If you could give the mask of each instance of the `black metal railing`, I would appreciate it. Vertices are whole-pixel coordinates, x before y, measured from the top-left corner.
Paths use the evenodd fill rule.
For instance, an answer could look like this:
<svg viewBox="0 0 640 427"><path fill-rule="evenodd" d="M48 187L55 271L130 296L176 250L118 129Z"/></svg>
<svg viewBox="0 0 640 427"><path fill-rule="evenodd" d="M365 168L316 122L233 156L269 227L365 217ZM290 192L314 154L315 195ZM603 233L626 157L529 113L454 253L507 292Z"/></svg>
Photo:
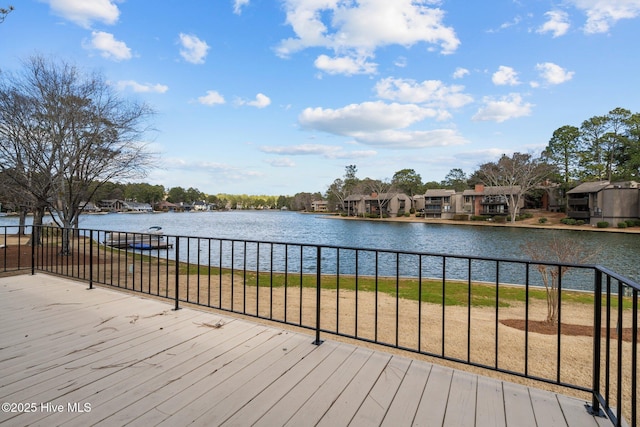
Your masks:
<svg viewBox="0 0 640 427"><path fill-rule="evenodd" d="M41 227L42 244L28 247L29 235L17 235L17 227L5 227L0 240L4 253L0 271L25 270L44 272L85 280L91 289L96 283L170 299L177 310L184 304L195 304L305 328L315 333L315 343L321 344L321 334L337 335L475 366L573 389L591 397L588 409L594 414L608 416L616 426L626 419L630 426L637 426L638 293L640 285L599 265L578 265L515 259L501 259L335 246L92 230L63 230L53 227Z"/></svg>

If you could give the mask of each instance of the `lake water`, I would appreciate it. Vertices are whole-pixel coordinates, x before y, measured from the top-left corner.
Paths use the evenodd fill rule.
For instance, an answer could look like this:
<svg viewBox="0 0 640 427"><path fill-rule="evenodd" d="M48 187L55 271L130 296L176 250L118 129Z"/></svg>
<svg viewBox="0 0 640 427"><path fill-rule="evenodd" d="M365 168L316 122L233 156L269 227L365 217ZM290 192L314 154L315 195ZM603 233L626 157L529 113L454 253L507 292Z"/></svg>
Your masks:
<svg viewBox="0 0 640 427"><path fill-rule="evenodd" d="M406 223L346 220L319 215L275 211L230 211L224 212L129 214L83 215L80 221L80 228L141 232L152 226L161 226L166 235L192 236L244 240L251 240L395 250L402 251L515 259L522 259L520 246L529 240L549 239L554 235L562 239L570 239L574 244L597 250L600 255L590 263L600 264L636 281L640 281L640 235L636 234L501 227L482 227L457 224ZM0 217L0 226L18 224L18 217Z"/></svg>

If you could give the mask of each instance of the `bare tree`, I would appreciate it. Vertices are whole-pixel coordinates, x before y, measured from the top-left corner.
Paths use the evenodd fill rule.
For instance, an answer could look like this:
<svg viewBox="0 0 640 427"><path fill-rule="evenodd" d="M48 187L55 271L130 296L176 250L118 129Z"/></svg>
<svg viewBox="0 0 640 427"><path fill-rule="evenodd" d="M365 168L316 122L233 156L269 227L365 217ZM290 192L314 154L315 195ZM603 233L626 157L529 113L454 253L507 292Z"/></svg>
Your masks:
<svg viewBox="0 0 640 427"><path fill-rule="evenodd" d="M144 124L153 112L148 106L124 100L117 96L101 75L84 73L74 66L62 61L49 60L36 55L25 62L23 72L18 76L0 74L0 171L8 171L14 182L23 188L36 200L34 225L41 225L45 209L52 212L54 220L63 230L63 253L69 252L69 230L77 221L82 209L82 202L91 199L92 194L108 181L123 180L144 176L153 163L154 156L140 140L148 129Z"/></svg>
<svg viewBox="0 0 640 427"><path fill-rule="evenodd" d="M397 186L392 183L389 179L381 180L377 180L366 178L360 182L361 193L370 194L372 199L374 199L377 203L378 213L380 218L383 218L386 209L390 202L400 191Z"/></svg>
<svg viewBox="0 0 640 427"><path fill-rule="evenodd" d="M483 164L479 167L478 174L483 183L489 186L495 187L505 199L509 211L511 223L514 223L519 212L521 202L524 198L526 194L536 187L550 175L555 168L539 158L533 158L531 154L520 153L516 152L510 157L504 154L498 162L491 162Z"/></svg>
<svg viewBox="0 0 640 427"><path fill-rule="evenodd" d="M549 240L534 240L524 243L520 247L524 254L529 258L534 261L565 264L578 264L587 263L598 256L599 251L593 248L577 244L570 239L561 239L554 236ZM541 276L546 291L547 309L547 316L546 321L553 324L557 324L559 309L559 294L560 290L559 286L560 280L567 272L571 270L571 266L559 266L543 264L537 264L536 267Z"/></svg>
<svg viewBox="0 0 640 427"><path fill-rule="evenodd" d="M0 8L0 23L3 23L6 18L6 16L14 10L14 7L11 5L9 5L8 8Z"/></svg>

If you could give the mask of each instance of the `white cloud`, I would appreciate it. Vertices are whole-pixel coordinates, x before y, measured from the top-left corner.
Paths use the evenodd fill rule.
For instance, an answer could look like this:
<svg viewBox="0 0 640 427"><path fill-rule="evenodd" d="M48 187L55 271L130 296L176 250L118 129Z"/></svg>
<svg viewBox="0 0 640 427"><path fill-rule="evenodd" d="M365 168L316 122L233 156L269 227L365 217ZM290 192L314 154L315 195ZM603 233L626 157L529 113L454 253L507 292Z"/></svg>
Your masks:
<svg viewBox="0 0 640 427"><path fill-rule="evenodd" d="M371 150L365 150L345 151L342 147L318 144L300 144L302 145L286 146L264 146L260 148L261 151L269 154L288 155L298 156L311 155L315 155L330 159L342 159L363 158L375 156L378 152Z"/></svg>
<svg viewBox="0 0 640 427"><path fill-rule="evenodd" d="M340 135L351 136L359 132L368 132L379 131L396 128L405 128L414 123L429 117L433 118L438 115L438 111L411 104L386 103L378 101L358 104L352 104L339 109L307 108L301 113L298 119L300 124L305 128L314 129Z"/></svg>
<svg viewBox="0 0 640 427"><path fill-rule="evenodd" d="M231 183L236 183L239 181L245 181L249 179L261 178L265 176L264 172L248 169L244 166L240 167L235 166L225 163L187 160L179 158L169 158L165 159L166 169L171 170L183 170L192 173L195 171L207 174L220 182Z"/></svg>
<svg viewBox="0 0 640 427"><path fill-rule="evenodd" d="M120 12L114 1L110 0L94 0L90 1L84 0L47 0L53 13L77 24L85 28L90 28L93 21L98 21L110 25L115 24L118 20Z"/></svg>
<svg viewBox="0 0 640 427"><path fill-rule="evenodd" d="M464 77L465 76L470 74L470 72L468 69L460 67L457 67L452 76L455 79L459 79Z"/></svg>
<svg viewBox="0 0 640 427"><path fill-rule="evenodd" d="M468 141L454 130L450 129L435 129L437 130L419 131L409 131L387 130L379 132L359 133L354 134L354 138L360 143L375 146L403 149L411 149L459 145L466 144Z"/></svg>
<svg viewBox="0 0 640 427"><path fill-rule="evenodd" d="M584 11L588 17L584 27L585 33L589 34L606 32L621 19L632 19L640 16L640 0L567 0L577 8Z"/></svg>
<svg viewBox="0 0 640 427"><path fill-rule="evenodd" d="M365 57L350 57L344 56L331 58L324 54L321 55L315 60L314 65L320 70L329 74L342 74L346 75L363 74L371 74L376 72L377 64L369 62L368 63Z"/></svg>
<svg viewBox="0 0 640 427"><path fill-rule="evenodd" d="M547 62L545 63L540 63L536 65L536 69L540 72L540 76L545 80L547 84L560 84L571 80L575 73L572 71L570 72L553 63Z"/></svg>
<svg viewBox="0 0 640 427"><path fill-rule="evenodd" d="M549 19L541 27L536 30L539 33L552 33L552 36L555 38L566 34L570 26L567 12L555 10L546 12L545 15Z"/></svg>
<svg viewBox="0 0 640 427"><path fill-rule="evenodd" d="M131 80L124 81L118 81L115 86L121 91L129 88L137 93L165 93L169 89L168 86L160 84L148 84L150 83L141 84L135 81Z"/></svg>
<svg viewBox="0 0 640 427"><path fill-rule="evenodd" d="M407 58L403 56L399 56L394 63L394 65L400 68L403 68L407 66Z"/></svg>
<svg viewBox="0 0 640 427"><path fill-rule="evenodd" d="M499 159L503 154L511 155L512 151L507 149L501 148L488 148L486 149L476 150L465 152L460 152L453 155L455 159L460 162L465 162L472 163L474 167L480 163L495 161L495 159Z"/></svg>
<svg viewBox="0 0 640 427"><path fill-rule="evenodd" d="M518 74L512 67L504 66L500 66L498 70L493 74L492 78L492 82L496 85L508 85L512 86L520 84L518 78Z"/></svg>
<svg viewBox="0 0 640 427"><path fill-rule="evenodd" d="M286 15L286 21L293 29L295 36L281 41L275 50L279 56L286 57L301 50L311 47L322 47L334 51L336 58L350 58L356 64L366 64L366 59L374 57L377 48L395 44L408 47L420 42L439 46L442 54L450 54L456 51L460 43L453 28L444 25L444 13L441 9L427 6L432 1L398 0L371 0L358 2L331 0L284 0ZM319 65L334 66L330 68L339 71L338 64L332 64L324 58Z"/></svg>
<svg viewBox="0 0 640 427"><path fill-rule="evenodd" d="M530 115L533 104L524 102L520 94L513 93L497 99L490 97L483 98L483 105L471 119L475 121L494 121L499 123L511 119Z"/></svg>
<svg viewBox="0 0 640 427"><path fill-rule="evenodd" d="M259 92L256 96L255 100L249 101L239 99L235 102L239 105L247 105L252 106L258 108L264 108L270 105L271 101L269 97Z"/></svg>
<svg viewBox="0 0 640 427"><path fill-rule="evenodd" d="M463 93L464 86L460 85L454 85L448 86L438 80L426 80L420 83L410 79L401 79L387 78L381 80L376 84L375 89L378 97L385 99L402 102L423 104L434 107L443 108L459 108L474 101L470 95Z"/></svg>
<svg viewBox="0 0 640 427"><path fill-rule="evenodd" d="M498 29L491 29L486 32L490 33L497 33L501 31L517 25L523 20L520 16L516 16L512 21L509 21L505 22L498 27Z"/></svg>
<svg viewBox="0 0 640 427"><path fill-rule="evenodd" d="M218 104L224 104L225 100L223 96L214 90L208 90L205 96L198 97L198 102L204 105L212 106Z"/></svg>
<svg viewBox="0 0 640 427"><path fill-rule="evenodd" d="M180 50L180 55L188 62L195 64L200 64L204 63L209 47L205 41L199 39L197 36L180 33L179 37L182 48Z"/></svg>
<svg viewBox="0 0 640 427"><path fill-rule="evenodd" d="M293 167L296 165L295 164L291 159L287 158L277 158L273 159L267 159L264 161L274 167Z"/></svg>
<svg viewBox="0 0 640 427"><path fill-rule="evenodd" d="M307 108L300 115L298 121L303 128L317 130L337 135L352 137L358 143L370 145L397 148L420 148L434 146L440 146L465 143L465 139L452 130L448 129L443 129L424 131L412 131L404 129L427 118L440 118L441 112L434 109L421 107L414 104L401 104L395 103L389 104L380 101L354 104L338 109Z"/></svg>
<svg viewBox="0 0 640 427"><path fill-rule="evenodd" d="M100 31L93 31L90 42L84 42L82 46L86 49L91 49L99 51L101 56L110 60L119 61L131 59L132 56L131 49L127 47L126 43L116 40L113 34Z"/></svg>
<svg viewBox="0 0 640 427"><path fill-rule="evenodd" d="M234 7L233 9L234 13L240 15L243 7L249 4L250 0L234 0Z"/></svg>
<svg viewBox="0 0 640 427"><path fill-rule="evenodd" d="M247 103L247 105L253 106L259 108L264 108L269 105L271 104L271 102L270 98L265 95L261 93L258 93L255 100Z"/></svg>

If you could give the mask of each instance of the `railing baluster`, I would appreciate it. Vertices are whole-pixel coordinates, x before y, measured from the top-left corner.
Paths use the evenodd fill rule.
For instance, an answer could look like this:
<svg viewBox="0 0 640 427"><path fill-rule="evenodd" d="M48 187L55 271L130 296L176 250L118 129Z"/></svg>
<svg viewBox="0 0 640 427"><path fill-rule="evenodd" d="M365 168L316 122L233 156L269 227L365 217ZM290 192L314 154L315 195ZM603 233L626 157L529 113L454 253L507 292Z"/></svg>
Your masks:
<svg viewBox="0 0 640 427"><path fill-rule="evenodd" d="M89 249L90 247L89 258L89 289L93 289L93 230L90 230L89 239L90 244Z"/></svg>
<svg viewBox="0 0 640 427"><path fill-rule="evenodd" d="M317 245L316 250L316 325L315 329L316 335L314 343L316 345L320 345L322 342L320 338L321 318L321 247Z"/></svg>
<svg viewBox="0 0 640 427"><path fill-rule="evenodd" d="M623 402L622 398L623 382L622 376L623 364L623 286L621 282L617 280L618 286L618 290L617 301L618 305L617 314L618 312L617 321L617 376L616 381L617 381L616 404L616 416L619 423L622 418L622 412Z"/></svg>
<svg viewBox="0 0 640 427"><path fill-rule="evenodd" d="M530 280L530 264L528 261L525 265L526 270L525 271L525 346L524 367L524 371L525 377L528 376L528 370L529 330L529 302Z"/></svg>
<svg viewBox="0 0 640 427"><path fill-rule="evenodd" d="M638 302L639 293L637 289L633 289L632 294L632 332L631 371L631 422L633 426L637 426L638 418L637 408L638 400L638 383L637 379L638 365Z"/></svg>
<svg viewBox="0 0 640 427"><path fill-rule="evenodd" d="M442 307L441 330L441 356L445 358L445 343L446 339L445 330L445 325L446 313L445 309L446 305L446 256L441 256L442 262Z"/></svg>
<svg viewBox="0 0 640 427"><path fill-rule="evenodd" d="M396 269L395 292L396 303L395 318L395 346L398 347L399 343L399 302L400 298L399 293L400 281L399 283L400 277L400 254L396 253ZM377 317L376 319L376 325L377 323ZM377 296L377 289L376 294ZM377 310L377 303L376 308Z"/></svg>
<svg viewBox="0 0 640 427"><path fill-rule="evenodd" d="M471 318L472 296L472 266L471 259L468 259L467 278L467 363L471 363Z"/></svg>
<svg viewBox="0 0 640 427"><path fill-rule="evenodd" d="M556 381L560 384L561 372L561 353L562 319L562 266L558 266L557 299L557 308L558 312L557 325L557 350L556 373Z"/></svg>
<svg viewBox="0 0 640 427"><path fill-rule="evenodd" d="M499 288L500 266L500 261L496 261L496 270L495 303L495 347L494 351L495 363L494 368L497 370L499 366L499 312Z"/></svg>
<svg viewBox="0 0 640 427"><path fill-rule="evenodd" d="M601 314L602 292L602 273L598 268L593 272L595 273L594 288L594 320L593 343L593 357L592 392L592 400L590 412L595 415L600 415L600 404L599 400L600 394L600 369L601 360L600 356L601 350Z"/></svg>
<svg viewBox="0 0 640 427"><path fill-rule="evenodd" d="M174 310L179 310L179 290L180 268L180 255L179 257L180 249L180 239L176 237L175 246L175 288L174 293L175 291L175 303Z"/></svg>
<svg viewBox="0 0 640 427"><path fill-rule="evenodd" d="M374 307L374 341L378 343L378 310L379 300L378 302L379 294L378 295L379 287L379 252L375 250L375 281L374 302L375 306ZM396 322L396 330L397 328L397 320Z"/></svg>

